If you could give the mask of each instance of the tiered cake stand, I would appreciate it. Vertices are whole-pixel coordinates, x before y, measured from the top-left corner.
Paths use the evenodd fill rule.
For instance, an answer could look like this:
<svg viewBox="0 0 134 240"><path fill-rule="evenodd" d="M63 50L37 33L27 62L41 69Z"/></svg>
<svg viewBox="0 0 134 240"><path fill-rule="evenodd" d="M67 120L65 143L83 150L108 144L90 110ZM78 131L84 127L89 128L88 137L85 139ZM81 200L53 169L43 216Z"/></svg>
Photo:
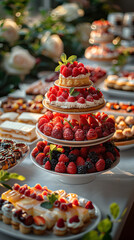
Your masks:
<svg viewBox="0 0 134 240"><path fill-rule="evenodd" d="M81 147L94 146L107 141L112 137L114 133L111 134L105 137L92 140L78 141L70 141L53 138L42 133L39 129L37 123L36 127L36 131L39 137L46 140L47 142L59 145L70 147L77 147L75 148ZM39 167L48 173L58 175L58 180L60 180L62 182L69 184L80 184L87 183L95 179L96 176L109 170L104 170L104 171L86 174L72 174L58 173L54 171L47 170L37 163L33 158L31 155L31 158L35 165ZM75 119L78 121L80 120L80 115L83 114L89 114L99 110L105 105L105 100L104 103L94 108L82 109L67 109L62 107L60 108L47 103L46 104L46 99L44 99L43 102L44 107L52 111L53 111L66 114L68 115L68 120ZM113 163L111 168L110 169L114 168L119 162L119 159ZM58 79L54 84L61 88L67 88L58 85ZM84 89L85 87L84 85L84 87L77 87L77 89L82 88ZM86 86L87 87L89 87L90 86Z"/></svg>

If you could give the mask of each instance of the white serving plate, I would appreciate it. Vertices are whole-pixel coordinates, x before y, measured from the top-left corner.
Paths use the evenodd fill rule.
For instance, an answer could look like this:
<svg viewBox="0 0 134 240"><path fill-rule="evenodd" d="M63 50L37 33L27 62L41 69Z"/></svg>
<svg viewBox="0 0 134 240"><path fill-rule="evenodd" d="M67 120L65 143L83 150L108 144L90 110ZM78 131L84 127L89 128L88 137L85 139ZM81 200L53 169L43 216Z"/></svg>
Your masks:
<svg viewBox="0 0 134 240"><path fill-rule="evenodd" d="M112 137L114 133L111 134L105 137L91 140L77 141L73 140L75 141L71 140L73 141L68 141L63 139L59 139L53 138L42 133L38 128L38 124L36 124L36 132L39 137L44 139L48 141L49 142L56 143L54 144L59 144L65 146L76 146L74 147L81 146L87 146L96 145L104 142L112 138Z"/></svg>
<svg viewBox="0 0 134 240"><path fill-rule="evenodd" d="M119 158L112 164L111 168L98 172L83 174L73 174L61 173L53 171L48 170L43 167L45 165L42 165L38 164L32 156L30 153L30 157L33 163L38 167L46 172L50 174L57 175L57 179L63 183L68 184L83 184L88 183L94 180L97 176L106 172L112 169L117 166L120 160L120 158Z"/></svg>
<svg viewBox="0 0 134 240"><path fill-rule="evenodd" d="M76 239L76 240L81 238L87 233L92 230L96 228L101 219L101 213L98 207L93 203L93 204L95 208L95 212L96 218L92 219L92 220L89 225L90 226L86 226L81 233L73 235L69 234L69 233L66 235L62 237L63 236L57 236L53 234L52 235L52 231L46 231L46 234L42 235L43 236L31 234L23 234L19 231L15 230L10 226L12 225L7 225L0 221L0 232L1 232L5 234L19 239L30 240L60 240L72 240Z"/></svg>
<svg viewBox="0 0 134 240"><path fill-rule="evenodd" d="M116 146L122 151L124 151L129 149L134 148L134 143L132 144L124 145L120 146Z"/></svg>

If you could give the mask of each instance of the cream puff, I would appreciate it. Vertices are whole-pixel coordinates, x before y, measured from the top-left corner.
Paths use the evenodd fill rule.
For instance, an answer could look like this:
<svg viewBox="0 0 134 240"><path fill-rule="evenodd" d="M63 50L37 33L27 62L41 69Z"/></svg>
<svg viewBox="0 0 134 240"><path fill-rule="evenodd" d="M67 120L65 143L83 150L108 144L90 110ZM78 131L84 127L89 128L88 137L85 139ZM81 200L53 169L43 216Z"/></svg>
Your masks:
<svg viewBox="0 0 134 240"><path fill-rule="evenodd" d="M67 220L67 227L69 231L73 234L76 234L82 231L82 229L84 226L84 224L80 217L77 215L74 216Z"/></svg>
<svg viewBox="0 0 134 240"><path fill-rule="evenodd" d="M59 218L55 225L53 229L53 233L58 236L64 236L67 232L67 227L65 222L63 218Z"/></svg>
<svg viewBox="0 0 134 240"><path fill-rule="evenodd" d="M134 117L131 116L127 116L125 119L126 124L130 125L134 124Z"/></svg>
<svg viewBox="0 0 134 240"><path fill-rule="evenodd" d="M133 132L132 134L131 128L125 128L123 131L123 135L128 138L131 138L133 136Z"/></svg>

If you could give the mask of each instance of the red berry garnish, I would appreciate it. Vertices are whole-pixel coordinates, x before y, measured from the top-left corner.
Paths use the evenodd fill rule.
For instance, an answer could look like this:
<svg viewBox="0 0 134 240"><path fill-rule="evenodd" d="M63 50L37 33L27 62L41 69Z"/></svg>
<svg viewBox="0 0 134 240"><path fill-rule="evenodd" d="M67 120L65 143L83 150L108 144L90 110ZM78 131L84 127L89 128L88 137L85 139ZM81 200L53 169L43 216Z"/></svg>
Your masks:
<svg viewBox="0 0 134 240"><path fill-rule="evenodd" d="M77 198L75 198L74 200L73 198L72 204L76 206L79 206L79 203Z"/></svg>
<svg viewBox="0 0 134 240"><path fill-rule="evenodd" d="M67 211L67 204L65 203L61 203L60 208L60 210L65 211Z"/></svg>
<svg viewBox="0 0 134 240"><path fill-rule="evenodd" d="M85 104L85 100L84 97L80 97L77 102L81 104Z"/></svg>
<svg viewBox="0 0 134 240"><path fill-rule="evenodd" d="M85 206L86 209L94 209L94 207L92 203L92 201L88 201Z"/></svg>
<svg viewBox="0 0 134 240"><path fill-rule="evenodd" d="M68 97L68 93L64 91L61 96L65 99L69 98Z"/></svg>
<svg viewBox="0 0 134 240"><path fill-rule="evenodd" d="M72 71L72 76L75 77L76 77L81 74L77 67L74 67Z"/></svg>
<svg viewBox="0 0 134 240"><path fill-rule="evenodd" d="M66 140L73 140L74 136L73 130L70 128L66 128L63 133L63 138Z"/></svg>
<svg viewBox="0 0 134 240"><path fill-rule="evenodd" d="M85 161L82 157L79 156L78 158L77 156L76 165L79 166L85 165Z"/></svg>
<svg viewBox="0 0 134 240"><path fill-rule="evenodd" d="M45 158L45 154L43 153L39 153L36 157L35 159L38 164L43 165L43 159Z"/></svg>
<svg viewBox="0 0 134 240"><path fill-rule="evenodd" d="M51 94L49 98L50 102L55 101L56 101L56 96L53 94Z"/></svg>
<svg viewBox="0 0 134 240"><path fill-rule="evenodd" d="M46 145L43 151L43 153L46 155L44 156L48 155L46 154L49 153L50 149L50 146Z"/></svg>
<svg viewBox="0 0 134 240"><path fill-rule="evenodd" d="M65 173L66 171L66 167L64 162L58 162L55 168L55 172Z"/></svg>
<svg viewBox="0 0 134 240"><path fill-rule="evenodd" d="M97 171L100 172L98 171L103 171L105 168L105 160L103 159L99 159L95 165Z"/></svg>
<svg viewBox="0 0 134 240"><path fill-rule="evenodd" d="M61 64L60 71L61 75L64 68L65 67L67 66L63 64L62 66Z"/></svg>
<svg viewBox="0 0 134 240"><path fill-rule="evenodd" d="M48 161L47 161L44 166L45 169L50 170L51 170L51 163Z"/></svg>
<svg viewBox="0 0 134 240"><path fill-rule="evenodd" d="M37 146L38 150L42 152L44 148L46 145L46 143L42 141L39 141L36 146ZM47 125L46 123L45 127Z"/></svg>
<svg viewBox="0 0 134 240"><path fill-rule="evenodd" d="M39 194L36 196L36 200L41 201L45 200L44 199L42 195L43 194Z"/></svg>
<svg viewBox="0 0 134 240"><path fill-rule="evenodd" d="M54 203L54 206L58 208L60 207L61 202L58 200L57 199Z"/></svg>
<svg viewBox="0 0 134 240"><path fill-rule="evenodd" d="M57 222L57 227L60 228L64 228L65 224L64 223L64 219L63 218L59 218Z"/></svg>
<svg viewBox="0 0 134 240"><path fill-rule="evenodd" d="M26 194L24 195L29 197L31 192L30 193L30 189L26 189L28 190L25 190L24 194Z"/></svg>
<svg viewBox="0 0 134 240"><path fill-rule="evenodd" d="M75 97L71 96L70 95L67 99L68 102L75 102L76 101Z"/></svg>
<svg viewBox="0 0 134 240"><path fill-rule="evenodd" d="M30 196L31 198L36 199L36 193L34 191Z"/></svg>
<svg viewBox="0 0 134 240"><path fill-rule="evenodd" d="M69 68L65 66L62 71L62 75L65 77L69 77L72 73L71 69L69 69Z"/></svg>
<svg viewBox="0 0 134 240"><path fill-rule="evenodd" d="M77 215L73 216L73 217L69 219L69 223L78 222L80 222L78 215Z"/></svg>
<svg viewBox="0 0 134 240"><path fill-rule="evenodd" d="M13 187L13 190L19 191L20 187L20 185L16 183L15 183Z"/></svg>
<svg viewBox="0 0 134 240"><path fill-rule="evenodd" d="M58 101L61 102L65 102L65 99L62 95L58 97Z"/></svg>
<svg viewBox="0 0 134 240"><path fill-rule="evenodd" d="M83 141L85 138L84 131L82 129L78 129L75 133L75 140L78 141Z"/></svg>
<svg viewBox="0 0 134 240"><path fill-rule="evenodd" d="M90 95L89 94L86 98L86 101L93 102L94 100L92 96Z"/></svg>
<svg viewBox="0 0 134 240"><path fill-rule="evenodd" d="M38 122L38 128L44 124L44 123L48 123L49 121L49 119L45 118L40 118Z"/></svg>
<svg viewBox="0 0 134 240"><path fill-rule="evenodd" d="M39 184L37 184L33 187L36 189L42 191L42 186Z"/></svg>
<svg viewBox="0 0 134 240"><path fill-rule="evenodd" d="M71 151L70 154L75 154L73 155L79 156L80 154L80 150L79 149L75 149Z"/></svg>
<svg viewBox="0 0 134 240"><path fill-rule="evenodd" d="M31 156L35 158L39 152L38 148L36 146L32 151L31 155L33 155Z"/></svg>
<svg viewBox="0 0 134 240"><path fill-rule="evenodd" d="M77 168L75 163L74 162L70 162L67 168L67 173L72 174L76 174L77 172Z"/></svg>
<svg viewBox="0 0 134 240"><path fill-rule="evenodd" d="M53 128L51 124L50 123L46 123L44 127L42 132L46 135L49 136L51 136L51 133ZM42 149L42 151L43 151L43 150Z"/></svg>
<svg viewBox="0 0 134 240"><path fill-rule="evenodd" d="M86 137L87 137L87 141L88 140L96 139L98 137L96 131L92 128L90 130L89 128L89 132L88 130Z"/></svg>
<svg viewBox="0 0 134 240"><path fill-rule="evenodd" d="M69 162L69 158L64 154L61 154L58 160L60 162L65 162L63 163L68 162Z"/></svg>

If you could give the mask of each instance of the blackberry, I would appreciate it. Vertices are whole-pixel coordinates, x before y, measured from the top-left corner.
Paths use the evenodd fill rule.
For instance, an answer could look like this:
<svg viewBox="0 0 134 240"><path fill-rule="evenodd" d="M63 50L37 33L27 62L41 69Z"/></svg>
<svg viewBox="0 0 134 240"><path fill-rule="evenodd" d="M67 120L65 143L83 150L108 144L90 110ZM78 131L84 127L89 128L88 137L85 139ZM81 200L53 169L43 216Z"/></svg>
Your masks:
<svg viewBox="0 0 134 240"><path fill-rule="evenodd" d="M69 154L68 157L70 162L76 162L77 156L73 154Z"/></svg>
<svg viewBox="0 0 134 240"><path fill-rule="evenodd" d="M68 167L69 163L70 162L65 162L65 166Z"/></svg>
<svg viewBox="0 0 134 240"><path fill-rule="evenodd" d="M107 169L111 167L112 163L113 163L111 159L107 158L105 161L105 169Z"/></svg>
<svg viewBox="0 0 134 240"><path fill-rule="evenodd" d="M80 165L82 166L77 166L77 173L79 174L83 174L87 173L86 168L86 166L84 165Z"/></svg>
<svg viewBox="0 0 134 240"><path fill-rule="evenodd" d="M88 156L91 160L91 162L95 164L99 159L97 154L94 152L89 152Z"/></svg>
<svg viewBox="0 0 134 240"><path fill-rule="evenodd" d="M57 159L59 159L59 158L62 153L60 152L58 152L57 155Z"/></svg>
<svg viewBox="0 0 134 240"><path fill-rule="evenodd" d="M52 158L56 158L54 159L59 158L56 156L58 156L60 152L56 150L53 150L51 154Z"/></svg>
<svg viewBox="0 0 134 240"><path fill-rule="evenodd" d="M49 161L49 157L45 157L43 160L43 161L44 166L46 162Z"/></svg>
<svg viewBox="0 0 134 240"><path fill-rule="evenodd" d="M51 165L51 169L54 170L55 170L55 168L58 162L59 161L55 159L51 159L50 161Z"/></svg>
<svg viewBox="0 0 134 240"><path fill-rule="evenodd" d="M89 161L88 160L85 164L87 169L88 170L93 168L93 164Z"/></svg>

